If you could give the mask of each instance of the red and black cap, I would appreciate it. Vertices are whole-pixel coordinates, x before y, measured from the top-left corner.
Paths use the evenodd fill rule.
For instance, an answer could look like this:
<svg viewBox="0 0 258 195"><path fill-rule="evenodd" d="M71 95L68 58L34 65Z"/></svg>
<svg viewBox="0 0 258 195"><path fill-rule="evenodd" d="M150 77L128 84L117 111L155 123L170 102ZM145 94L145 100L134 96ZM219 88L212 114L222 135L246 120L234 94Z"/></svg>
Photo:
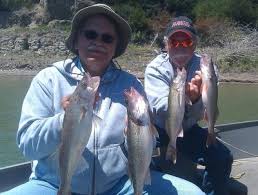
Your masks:
<svg viewBox="0 0 258 195"><path fill-rule="evenodd" d="M168 25L165 32L165 36L168 37L169 37L176 32L183 32L187 34L192 37L196 36L197 34L195 28L194 28L192 20L185 16L180 16L172 19L172 20Z"/></svg>

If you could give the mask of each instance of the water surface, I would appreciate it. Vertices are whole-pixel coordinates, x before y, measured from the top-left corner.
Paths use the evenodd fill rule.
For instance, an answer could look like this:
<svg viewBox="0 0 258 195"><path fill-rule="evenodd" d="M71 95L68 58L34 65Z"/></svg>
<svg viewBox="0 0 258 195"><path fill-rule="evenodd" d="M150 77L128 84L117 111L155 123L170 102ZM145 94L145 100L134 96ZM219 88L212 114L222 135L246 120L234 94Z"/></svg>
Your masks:
<svg viewBox="0 0 258 195"><path fill-rule="evenodd" d="M25 160L21 153L19 151L16 144L16 133L23 99L26 93L30 83L31 77L10 76L10 77L1 75L0 78L0 167L9 165L20 162L24 162Z"/></svg>
<svg viewBox="0 0 258 195"><path fill-rule="evenodd" d="M239 122L249 120L258 120L258 84L230 83L222 83L219 87L219 108L220 112L217 124L227 123L234 122Z"/></svg>
<svg viewBox="0 0 258 195"><path fill-rule="evenodd" d="M16 77L14 76L8 77L0 75L0 167L26 161L22 155L18 150L16 143L16 135L21 108L23 99L27 91L31 81L31 77ZM258 84L238 84L236 83L226 84L221 83L219 87L219 104L220 114L217 124L219 124L244 121L249 120L258 120Z"/></svg>

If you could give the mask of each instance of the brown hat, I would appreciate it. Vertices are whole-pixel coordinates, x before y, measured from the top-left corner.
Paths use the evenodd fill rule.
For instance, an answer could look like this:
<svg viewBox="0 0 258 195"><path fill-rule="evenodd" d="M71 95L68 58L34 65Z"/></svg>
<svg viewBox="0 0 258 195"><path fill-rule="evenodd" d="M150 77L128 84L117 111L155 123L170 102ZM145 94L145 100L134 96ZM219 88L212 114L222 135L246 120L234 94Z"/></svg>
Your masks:
<svg viewBox="0 0 258 195"><path fill-rule="evenodd" d="M72 23L70 34L66 40L66 45L69 50L75 54L78 54L78 51L76 50L74 45L75 41L75 37L78 30L80 24L83 20L89 16L99 14L103 14L112 19L115 23L115 24L119 39L114 56L114 58L119 56L124 53L125 50L131 37L131 29L128 23L120 16L116 13L108 6L104 4L94 4L94 5L87 7L84 8L78 11L73 18Z"/></svg>

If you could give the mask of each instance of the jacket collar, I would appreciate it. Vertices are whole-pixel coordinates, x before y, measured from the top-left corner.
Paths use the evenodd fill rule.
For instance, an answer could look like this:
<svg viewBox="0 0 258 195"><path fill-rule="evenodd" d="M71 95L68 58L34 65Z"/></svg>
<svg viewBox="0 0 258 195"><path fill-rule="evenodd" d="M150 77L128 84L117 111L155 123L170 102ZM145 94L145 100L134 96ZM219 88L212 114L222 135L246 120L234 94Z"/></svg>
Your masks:
<svg viewBox="0 0 258 195"><path fill-rule="evenodd" d="M121 69L117 67L113 61L111 61L103 75L101 77L101 82L105 83L110 82L112 82L118 75L121 70ZM85 70L84 70L81 62L79 58L80 57L76 57L71 64L70 69L70 73L71 77L77 80L81 80L84 74L85 74Z"/></svg>

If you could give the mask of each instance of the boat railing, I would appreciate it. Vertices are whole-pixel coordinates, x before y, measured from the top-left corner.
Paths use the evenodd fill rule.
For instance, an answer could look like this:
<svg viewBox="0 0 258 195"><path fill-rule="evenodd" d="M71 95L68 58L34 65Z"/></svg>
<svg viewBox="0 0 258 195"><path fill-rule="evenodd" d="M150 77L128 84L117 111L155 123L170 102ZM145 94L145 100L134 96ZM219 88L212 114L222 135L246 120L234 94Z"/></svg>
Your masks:
<svg viewBox="0 0 258 195"><path fill-rule="evenodd" d="M258 126L258 120L253 120L251 121L247 121L239 122L231 123L221 124L214 126L216 127L216 131L219 132L228 131L238 129L251 127L256 126Z"/></svg>
<svg viewBox="0 0 258 195"><path fill-rule="evenodd" d="M31 162L24 162L26 163L21 163L6 167L0 168L0 192L3 192L21 184L26 182L26 180L28 180L31 173Z"/></svg>

